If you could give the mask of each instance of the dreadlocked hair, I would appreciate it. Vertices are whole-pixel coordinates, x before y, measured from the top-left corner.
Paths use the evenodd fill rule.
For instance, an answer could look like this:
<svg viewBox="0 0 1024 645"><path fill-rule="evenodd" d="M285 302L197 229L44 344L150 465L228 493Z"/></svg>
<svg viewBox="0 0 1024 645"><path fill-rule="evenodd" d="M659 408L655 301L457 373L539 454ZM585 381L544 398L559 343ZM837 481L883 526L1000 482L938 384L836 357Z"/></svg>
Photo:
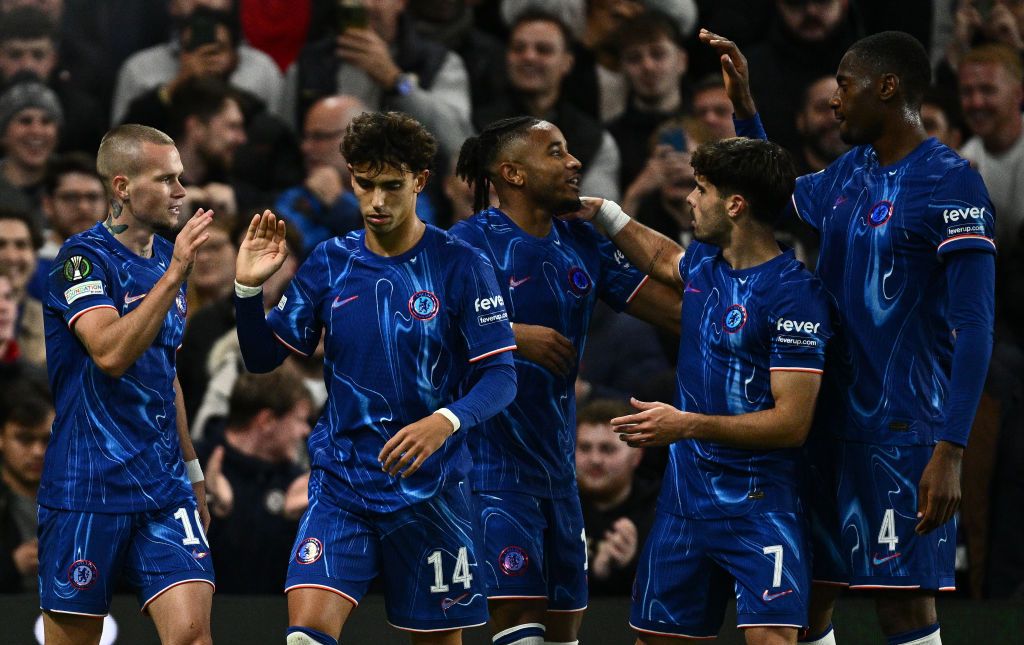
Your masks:
<svg viewBox="0 0 1024 645"><path fill-rule="evenodd" d="M527 116L518 116L495 121L488 125L479 135L468 138L462 145L456 167L456 174L474 189L474 211L478 212L487 208L489 201L489 189L492 182L491 167L498 154L511 142L524 136L530 128L540 123L539 119Z"/></svg>

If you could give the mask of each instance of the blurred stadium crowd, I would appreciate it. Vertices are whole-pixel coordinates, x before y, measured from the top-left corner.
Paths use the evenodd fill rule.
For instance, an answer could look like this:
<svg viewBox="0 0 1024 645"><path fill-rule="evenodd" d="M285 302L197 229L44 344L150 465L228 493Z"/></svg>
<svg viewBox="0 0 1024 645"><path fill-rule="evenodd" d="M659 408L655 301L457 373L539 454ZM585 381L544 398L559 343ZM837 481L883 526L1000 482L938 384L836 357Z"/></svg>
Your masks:
<svg viewBox="0 0 1024 645"><path fill-rule="evenodd" d="M290 274L317 243L362 225L339 145L347 123L364 110L406 111L428 127L440 143L431 181L418 206L420 218L444 228L472 214L472 193L453 170L463 140L498 118L527 113L558 125L583 167L582 193L617 200L634 218L687 245L693 221L685 199L695 185L688 154L701 143L735 135L716 54L695 40L698 25L736 40L748 57L756 102L769 135L792 153L802 174L820 170L845 151L830 105L838 62L851 42L888 28L910 32L928 48L934 64L934 84L921 112L929 134L956 149L979 168L997 211L998 258L996 344L986 390L966 454L958 572L960 593L977 598L1024 597L1024 389L1024 132L1021 115L1024 0L563 0L0 0L0 504L0 592L36 592L36 492L53 412L46 384L42 303L47 272L63 240L106 217L107 202L94 160L100 138L110 126L131 121L157 127L174 137L183 160L190 213L203 206L217 215L188 285L188 328L177 363L191 429L206 471L219 592L279 594L306 492L304 441L326 398L319 357L294 357L270 375L248 375L241 364L231 300L239 222L268 207L288 221L292 260L264 290L267 307L277 302ZM578 476L589 540L591 594L629 594L638 549L651 525L665 454L657 449L636 450L617 440L606 421L627 412L625 398L673 401L677 339L606 308L597 310L578 374ZM810 267L816 258L815 238L794 221L780 233ZM266 567L257 581L246 574L253 561Z"/></svg>

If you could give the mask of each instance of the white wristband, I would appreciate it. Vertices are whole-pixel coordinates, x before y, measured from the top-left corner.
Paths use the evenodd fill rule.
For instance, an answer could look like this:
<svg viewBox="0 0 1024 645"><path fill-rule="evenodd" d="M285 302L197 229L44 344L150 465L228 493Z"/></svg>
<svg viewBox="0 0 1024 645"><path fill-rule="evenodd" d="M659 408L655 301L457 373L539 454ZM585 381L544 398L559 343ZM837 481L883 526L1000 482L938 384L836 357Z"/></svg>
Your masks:
<svg viewBox="0 0 1024 645"><path fill-rule="evenodd" d="M614 237L627 225L631 218L625 213L618 204L606 198L595 216L595 220L606 232L609 238Z"/></svg>
<svg viewBox="0 0 1024 645"><path fill-rule="evenodd" d="M234 282L235 294L241 298L246 298L253 297L262 293L263 289L262 285L254 287L240 284L237 280Z"/></svg>
<svg viewBox="0 0 1024 645"><path fill-rule="evenodd" d="M453 432L458 431L461 426L461 422L457 416L447 408L440 408L434 412L444 417L451 422L454 428Z"/></svg>
<svg viewBox="0 0 1024 645"><path fill-rule="evenodd" d="M204 481L205 478L198 459L193 459L185 462L185 464L189 479L192 484Z"/></svg>

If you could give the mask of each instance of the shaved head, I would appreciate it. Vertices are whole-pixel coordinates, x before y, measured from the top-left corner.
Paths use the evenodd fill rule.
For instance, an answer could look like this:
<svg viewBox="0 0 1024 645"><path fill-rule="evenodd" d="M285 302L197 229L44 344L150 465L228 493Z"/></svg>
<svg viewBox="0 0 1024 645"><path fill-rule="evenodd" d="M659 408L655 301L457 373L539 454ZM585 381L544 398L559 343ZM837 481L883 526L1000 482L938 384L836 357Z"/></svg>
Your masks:
<svg viewBox="0 0 1024 645"><path fill-rule="evenodd" d="M108 188L113 178L119 175L134 177L140 170L143 143L174 146L174 142L170 137L161 131L151 127L135 124L125 124L110 130L102 139L97 154L96 168Z"/></svg>

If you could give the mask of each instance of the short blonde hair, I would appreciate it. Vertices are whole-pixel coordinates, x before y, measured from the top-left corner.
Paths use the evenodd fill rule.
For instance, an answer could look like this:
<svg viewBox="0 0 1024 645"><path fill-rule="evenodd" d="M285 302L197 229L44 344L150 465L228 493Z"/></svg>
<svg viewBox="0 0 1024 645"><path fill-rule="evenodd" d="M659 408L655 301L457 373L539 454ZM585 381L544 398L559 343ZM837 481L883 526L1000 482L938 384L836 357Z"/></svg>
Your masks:
<svg viewBox="0 0 1024 645"><path fill-rule="evenodd" d="M1024 81L1024 66L1018 53L1006 45L998 43L988 43L971 49L962 59L961 66L971 63L982 64L995 64L1004 68L1017 83Z"/></svg>
<svg viewBox="0 0 1024 645"><path fill-rule="evenodd" d="M141 144L146 143L175 146L173 139L163 132L152 127L136 124L125 124L116 127L107 132L101 141L97 154L96 169L108 187L114 177L120 175L131 176L137 174L140 170Z"/></svg>

